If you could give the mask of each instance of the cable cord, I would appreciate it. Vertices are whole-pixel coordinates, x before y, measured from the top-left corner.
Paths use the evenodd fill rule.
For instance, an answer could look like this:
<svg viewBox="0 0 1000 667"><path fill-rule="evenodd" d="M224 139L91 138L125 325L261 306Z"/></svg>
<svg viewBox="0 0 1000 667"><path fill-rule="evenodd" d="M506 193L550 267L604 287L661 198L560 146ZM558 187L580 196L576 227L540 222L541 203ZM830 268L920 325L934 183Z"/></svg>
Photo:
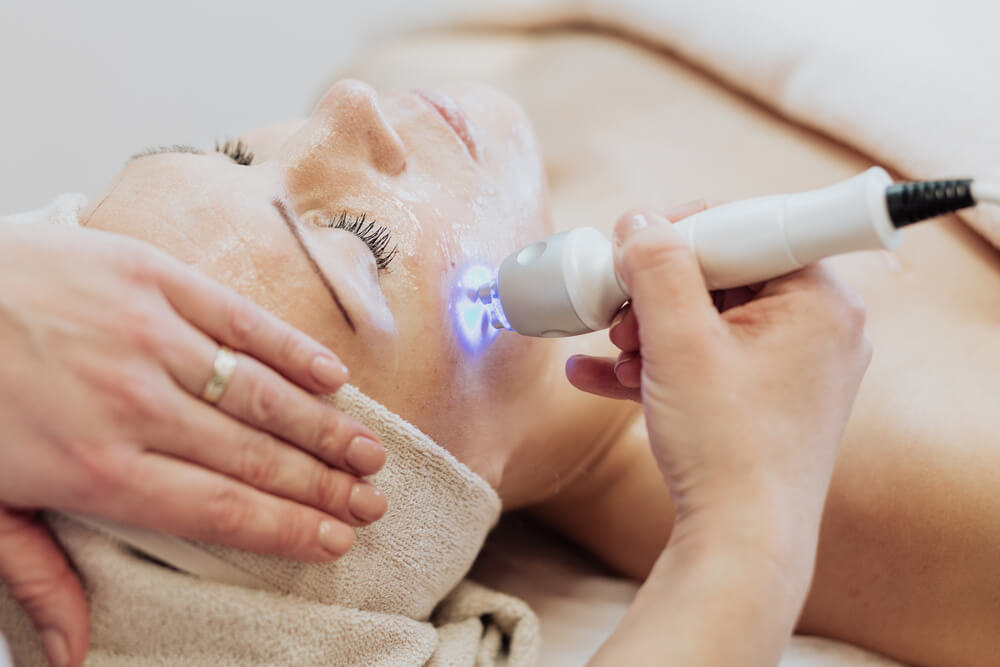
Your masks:
<svg viewBox="0 0 1000 667"><path fill-rule="evenodd" d="M971 187L972 179L950 179L945 180L900 182L889 186L886 190L886 202L890 219L897 228L976 205L976 201L973 197Z"/></svg>

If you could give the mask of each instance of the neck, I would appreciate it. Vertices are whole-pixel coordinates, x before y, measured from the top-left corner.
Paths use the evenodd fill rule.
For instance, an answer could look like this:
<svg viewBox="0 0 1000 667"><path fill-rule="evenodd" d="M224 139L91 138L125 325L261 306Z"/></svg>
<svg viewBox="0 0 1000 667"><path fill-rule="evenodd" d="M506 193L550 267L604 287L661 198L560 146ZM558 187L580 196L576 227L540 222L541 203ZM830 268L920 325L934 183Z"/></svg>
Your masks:
<svg viewBox="0 0 1000 667"><path fill-rule="evenodd" d="M504 511L537 505L551 500L570 487L578 485L588 476L620 438L622 432L639 411L634 403L607 399L583 393L570 385L565 376L565 360L575 353L604 351L605 341L566 340L553 342L547 363L503 413L498 415L498 431L508 440L503 446L492 449L494 478L488 479L501 496Z"/></svg>

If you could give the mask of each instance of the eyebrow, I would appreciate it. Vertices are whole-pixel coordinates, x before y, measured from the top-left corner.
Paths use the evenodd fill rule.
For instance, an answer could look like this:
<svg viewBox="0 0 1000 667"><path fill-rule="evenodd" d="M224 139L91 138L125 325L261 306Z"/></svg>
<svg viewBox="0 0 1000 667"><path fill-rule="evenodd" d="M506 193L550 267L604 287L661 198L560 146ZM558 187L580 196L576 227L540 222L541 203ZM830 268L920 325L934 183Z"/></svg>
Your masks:
<svg viewBox="0 0 1000 667"><path fill-rule="evenodd" d="M280 198L274 198L272 202L306 256L311 267L324 284L352 331L356 333L356 327L342 303L334 287L325 273L320 267L308 245L302 237L299 227L287 205Z"/></svg>
<svg viewBox="0 0 1000 667"><path fill-rule="evenodd" d="M141 151L131 156L126 160L126 164L143 157L165 153L186 153L200 155L204 155L205 151L194 146L183 144L166 145L154 146Z"/></svg>

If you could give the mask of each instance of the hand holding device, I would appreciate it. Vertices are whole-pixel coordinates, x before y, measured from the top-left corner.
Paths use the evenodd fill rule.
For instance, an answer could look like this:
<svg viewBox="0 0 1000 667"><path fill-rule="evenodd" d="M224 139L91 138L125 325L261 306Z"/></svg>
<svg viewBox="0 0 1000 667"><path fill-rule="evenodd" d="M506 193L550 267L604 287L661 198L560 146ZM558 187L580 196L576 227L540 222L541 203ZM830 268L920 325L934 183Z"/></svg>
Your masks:
<svg viewBox="0 0 1000 667"><path fill-rule="evenodd" d="M882 168L874 167L846 181L814 191L753 198L714 207L676 223L687 246L694 252L709 290L748 285L783 275L829 256L861 250L894 249L900 241L903 226L985 201L1000 203L1000 187L966 180L935 181L894 184ZM594 228L576 228L535 242L510 255L501 264L494 279L468 295L486 306L493 326L530 336L553 337L573 336L606 328L630 294L613 267L611 244Z"/></svg>
<svg viewBox="0 0 1000 667"><path fill-rule="evenodd" d="M752 639L760 665L778 661L805 598L813 568L820 518L842 432L870 356L861 301L818 263L768 283L748 302L720 313L710 297L698 261L677 228L659 215L646 213L626 216L616 225L615 267L632 301L611 332L612 340L641 375L641 381L626 387L617 379L615 360L575 356L567 365L568 378L583 391L641 401L652 451L671 493L676 519L667 546L615 635L603 648L594 664L632 663L655 649L679 660L696 656L703 664L733 664L745 658L746 644L714 641L722 629Z"/></svg>

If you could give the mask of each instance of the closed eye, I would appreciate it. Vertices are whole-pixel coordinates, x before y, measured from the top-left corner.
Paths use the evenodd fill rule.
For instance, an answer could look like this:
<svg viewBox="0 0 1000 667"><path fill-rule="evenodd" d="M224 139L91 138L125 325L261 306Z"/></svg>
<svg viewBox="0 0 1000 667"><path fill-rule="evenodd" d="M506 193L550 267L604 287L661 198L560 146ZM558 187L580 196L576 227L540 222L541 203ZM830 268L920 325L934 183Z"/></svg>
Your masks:
<svg viewBox="0 0 1000 667"><path fill-rule="evenodd" d="M215 151L225 155L238 164L248 166L252 164L255 156L243 140L227 140L221 143L216 142ZM183 144L170 144L150 147L129 157L128 162L147 156L168 153L184 153L198 155L204 155L205 151L194 146Z"/></svg>
<svg viewBox="0 0 1000 667"><path fill-rule="evenodd" d="M150 147L130 156L126 162L127 163L140 158L152 155L167 153L186 153L200 155L205 155L204 151L194 146L182 144L173 144L171 145L163 145Z"/></svg>
<svg viewBox="0 0 1000 667"><path fill-rule="evenodd" d="M238 164L247 166L251 165L255 157L253 153L245 142L241 140L227 140L221 144L217 141L215 146L215 150L220 153L225 154Z"/></svg>
<svg viewBox="0 0 1000 667"><path fill-rule="evenodd" d="M363 213L358 216L349 216L345 210L339 217L333 217L327 220L322 226L343 230L353 234L362 240L368 247L375 259L377 269L380 271L388 267L398 253L398 247L395 245L389 246L393 236L389 229L384 226L367 219L367 214Z"/></svg>

